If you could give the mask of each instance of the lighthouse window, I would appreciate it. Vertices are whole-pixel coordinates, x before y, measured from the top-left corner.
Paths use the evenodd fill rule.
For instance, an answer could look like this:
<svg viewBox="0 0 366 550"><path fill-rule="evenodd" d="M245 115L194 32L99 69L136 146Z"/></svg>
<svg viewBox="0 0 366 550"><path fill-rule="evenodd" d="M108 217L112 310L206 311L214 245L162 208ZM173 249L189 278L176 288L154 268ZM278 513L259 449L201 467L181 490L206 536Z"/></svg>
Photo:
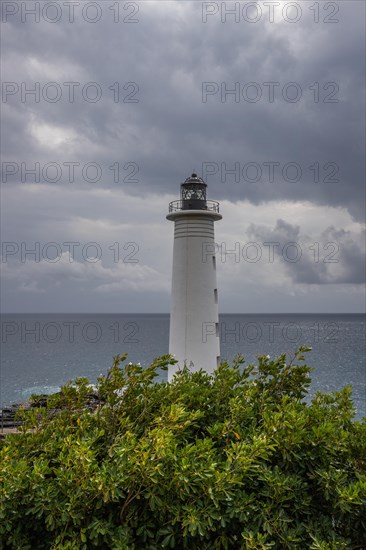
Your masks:
<svg viewBox="0 0 366 550"><path fill-rule="evenodd" d="M213 264L214 269L216 270L216 257L214 256L212 256Z"/></svg>
<svg viewBox="0 0 366 550"><path fill-rule="evenodd" d="M220 356L217 356L216 361L217 359L217 367L221 366L220 365L220 358L221 360Z"/></svg>
<svg viewBox="0 0 366 550"><path fill-rule="evenodd" d="M215 304L219 303L218 302L218 293L217 289L214 289L214 294Z"/></svg>
<svg viewBox="0 0 366 550"><path fill-rule="evenodd" d="M188 189L184 191L183 196L184 200L193 199L205 200L204 199L205 197L203 191L200 189Z"/></svg>
<svg viewBox="0 0 366 550"><path fill-rule="evenodd" d="M216 335L218 338L219 334L219 323L215 323L216 331Z"/></svg>

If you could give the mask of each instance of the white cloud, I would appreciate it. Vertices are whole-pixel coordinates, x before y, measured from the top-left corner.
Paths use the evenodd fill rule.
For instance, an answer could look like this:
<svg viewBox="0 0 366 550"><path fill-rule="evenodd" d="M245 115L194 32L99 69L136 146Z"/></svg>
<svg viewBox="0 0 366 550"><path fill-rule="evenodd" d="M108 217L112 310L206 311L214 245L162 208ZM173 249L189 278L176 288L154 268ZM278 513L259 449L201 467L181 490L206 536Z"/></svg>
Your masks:
<svg viewBox="0 0 366 550"><path fill-rule="evenodd" d="M77 139L78 137L75 131L71 128L65 128L58 126L51 126L51 125L33 120L29 126L30 135L35 138L39 143L44 148L56 151L63 149L69 150L77 145Z"/></svg>

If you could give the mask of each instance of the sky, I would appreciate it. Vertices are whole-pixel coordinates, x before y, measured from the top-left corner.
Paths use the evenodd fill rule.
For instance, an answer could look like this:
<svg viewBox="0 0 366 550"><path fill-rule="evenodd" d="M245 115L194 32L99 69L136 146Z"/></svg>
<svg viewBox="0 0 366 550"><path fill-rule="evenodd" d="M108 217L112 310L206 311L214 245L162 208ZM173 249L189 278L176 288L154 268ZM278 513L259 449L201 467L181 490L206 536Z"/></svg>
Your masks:
<svg viewBox="0 0 366 550"><path fill-rule="evenodd" d="M2 135L1 230L2 312L119 313L169 312L174 225L166 219L169 202L179 198L179 185L194 171L208 183L208 198L219 201L223 219L215 224L219 304L221 313L324 313L365 311L365 3L358 1L239 2L159 1L2 1Z"/></svg>

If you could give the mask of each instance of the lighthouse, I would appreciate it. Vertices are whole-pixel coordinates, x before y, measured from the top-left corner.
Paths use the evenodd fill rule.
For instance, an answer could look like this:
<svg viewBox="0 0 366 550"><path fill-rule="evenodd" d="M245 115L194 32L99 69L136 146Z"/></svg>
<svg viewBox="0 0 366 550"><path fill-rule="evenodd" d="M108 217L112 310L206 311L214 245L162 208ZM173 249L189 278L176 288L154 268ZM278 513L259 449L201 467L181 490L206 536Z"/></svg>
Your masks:
<svg viewBox="0 0 366 550"><path fill-rule="evenodd" d="M174 355L179 363L169 366L168 381L172 379L176 371L185 365L192 371L205 370L211 374L220 361L220 348L216 267L214 228L214 222L222 219L217 201L207 200L207 184L194 173L181 184L181 199L170 203L167 219L174 222L174 238L169 348L169 353Z"/></svg>

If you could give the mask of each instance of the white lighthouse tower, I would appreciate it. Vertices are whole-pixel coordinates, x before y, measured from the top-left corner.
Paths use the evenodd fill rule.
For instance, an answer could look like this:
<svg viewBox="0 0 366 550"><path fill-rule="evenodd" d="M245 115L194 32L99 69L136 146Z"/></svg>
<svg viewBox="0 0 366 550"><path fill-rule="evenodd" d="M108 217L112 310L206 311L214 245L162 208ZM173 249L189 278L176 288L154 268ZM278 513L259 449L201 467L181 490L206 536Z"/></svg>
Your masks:
<svg viewBox="0 0 366 550"><path fill-rule="evenodd" d="M168 377L170 382L175 372L185 364L193 371L204 369L211 374L220 361L220 348L218 310L218 301L214 231L214 222L221 219L218 202L206 200L206 183L194 173L181 186L181 199L170 203L167 219L174 222L174 240L169 349L169 353L174 355L179 363L169 366Z"/></svg>

